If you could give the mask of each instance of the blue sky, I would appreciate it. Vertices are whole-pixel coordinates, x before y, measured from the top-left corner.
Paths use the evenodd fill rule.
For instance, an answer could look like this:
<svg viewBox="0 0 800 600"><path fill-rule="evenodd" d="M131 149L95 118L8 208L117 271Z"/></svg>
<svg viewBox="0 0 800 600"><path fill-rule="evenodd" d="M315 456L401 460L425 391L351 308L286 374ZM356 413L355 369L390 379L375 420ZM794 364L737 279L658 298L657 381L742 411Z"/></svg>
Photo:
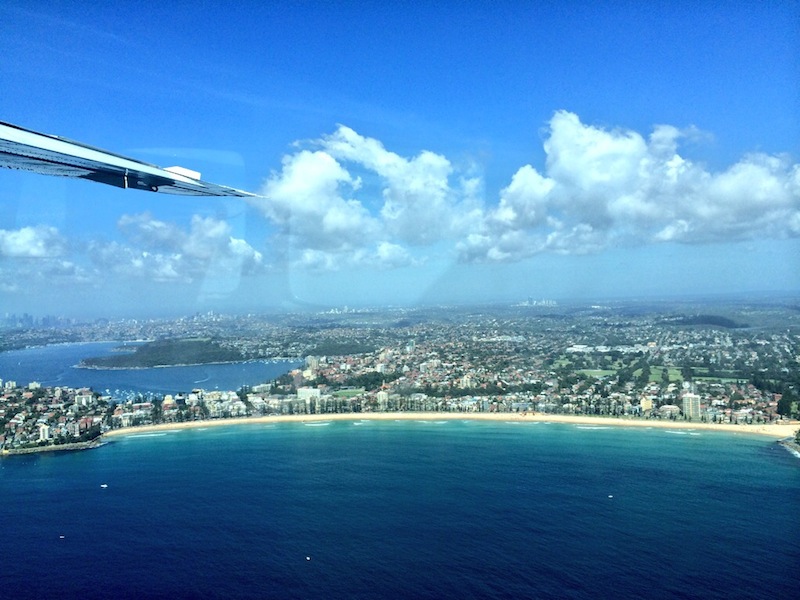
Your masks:
<svg viewBox="0 0 800 600"><path fill-rule="evenodd" d="M0 285L3 311L88 316L126 316L390 304L650 297L800 291L800 2L537 3L297 2L281 4L200 2L32 3L11 0L0 5L0 119L36 130L62 135L159 165L178 164L201 172L206 180L262 193L260 200L180 198L0 169Z"/></svg>

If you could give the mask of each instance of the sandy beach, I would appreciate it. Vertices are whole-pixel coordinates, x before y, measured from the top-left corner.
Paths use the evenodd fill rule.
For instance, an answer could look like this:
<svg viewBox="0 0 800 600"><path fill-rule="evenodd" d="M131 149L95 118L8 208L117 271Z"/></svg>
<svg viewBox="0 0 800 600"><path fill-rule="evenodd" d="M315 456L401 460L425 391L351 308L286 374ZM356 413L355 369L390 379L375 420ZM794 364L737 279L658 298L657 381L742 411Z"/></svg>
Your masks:
<svg viewBox="0 0 800 600"><path fill-rule="evenodd" d="M800 422L773 424L719 424L649 419L522 413L468 413L446 412L393 412L377 413L364 412L340 414L309 414L220 419L140 426L111 430L102 437L111 437L169 430L202 428L222 426L273 423L372 420L445 420L449 419L466 420L517 421L562 423L578 425L683 429L762 435L778 439L793 437L800 426Z"/></svg>

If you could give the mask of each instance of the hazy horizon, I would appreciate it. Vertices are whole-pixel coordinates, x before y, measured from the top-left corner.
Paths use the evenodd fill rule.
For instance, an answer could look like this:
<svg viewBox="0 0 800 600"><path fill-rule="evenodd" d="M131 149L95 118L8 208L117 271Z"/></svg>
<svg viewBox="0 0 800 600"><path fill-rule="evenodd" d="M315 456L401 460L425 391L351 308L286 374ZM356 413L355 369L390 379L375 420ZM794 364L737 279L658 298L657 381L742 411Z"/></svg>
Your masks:
<svg viewBox="0 0 800 600"><path fill-rule="evenodd" d="M564 309L596 308L615 310L640 306L649 307L656 311L658 307L668 310L679 310L697 306L712 310L752 305L792 304L800 301L800 293L793 291L754 291L750 292L726 292L717 294L641 296L613 296L585 298L566 298L535 296L507 300L417 303L413 304L355 304L321 305L306 303L286 303L280 306L256 307L250 310L231 307L227 310L211 308L193 308L159 311L149 307L138 311L130 308L123 313L119 307L111 307L108 311L38 312L26 309L22 311L4 310L0 315L0 328L4 320L14 317L19 320L25 317L32 318L37 326L41 326L41 320L50 318L72 320L82 324L104 319L114 321L137 320L171 320L211 315L226 317L313 315L344 313L376 313L398 311L453 310L531 308L540 312Z"/></svg>

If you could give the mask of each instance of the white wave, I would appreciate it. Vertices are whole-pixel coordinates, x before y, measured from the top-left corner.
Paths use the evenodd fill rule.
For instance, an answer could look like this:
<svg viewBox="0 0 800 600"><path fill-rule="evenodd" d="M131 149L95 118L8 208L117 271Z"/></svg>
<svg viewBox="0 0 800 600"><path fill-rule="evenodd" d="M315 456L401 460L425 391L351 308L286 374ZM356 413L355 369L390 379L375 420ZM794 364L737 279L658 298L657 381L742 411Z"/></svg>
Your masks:
<svg viewBox="0 0 800 600"><path fill-rule="evenodd" d="M324 426L330 425L332 423L329 421L326 421L322 422L304 422L302 425L315 427Z"/></svg>
<svg viewBox="0 0 800 600"><path fill-rule="evenodd" d="M159 437L166 436L167 435L166 431L165 433L155 433L137 434L126 436L130 439L131 438L140 438L155 437Z"/></svg>
<svg viewBox="0 0 800 600"><path fill-rule="evenodd" d="M576 425L576 428L581 429L598 430L605 429L609 429L612 427L608 426L600 426L580 425Z"/></svg>
<svg viewBox="0 0 800 600"><path fill-rule="evenodd" d="M689 433L685 431L665 430L666 434L667 433L678 435L689 435Z"/></svg>

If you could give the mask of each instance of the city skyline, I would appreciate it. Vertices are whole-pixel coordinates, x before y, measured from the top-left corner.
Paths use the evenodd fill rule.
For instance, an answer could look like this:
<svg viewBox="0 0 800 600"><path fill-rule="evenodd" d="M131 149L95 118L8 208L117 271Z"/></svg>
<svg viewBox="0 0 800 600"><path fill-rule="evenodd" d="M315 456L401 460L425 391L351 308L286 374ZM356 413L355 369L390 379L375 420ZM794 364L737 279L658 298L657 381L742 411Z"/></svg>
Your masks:
<svg viewBox="0 0 800 600"><path fill-rule="evenodd" d="M176 198L0 169L0 280L4 312L82 316L137 316L376 305L461 304L503 301L693 296L800 291L800 185L797 66L800 10L793 4L636 7L617 2L607 6L483 4L474 7L341 4L130 9L131 19L118 20L119 8L43 5L33 10L15 1L0 9L6 27L0 34L0 50L15 59L0 66L5 92L0 101L1 119L32 129L64 136L165 167L175 164L202 172L203 179L264 195L253 200Z"/></svg>

